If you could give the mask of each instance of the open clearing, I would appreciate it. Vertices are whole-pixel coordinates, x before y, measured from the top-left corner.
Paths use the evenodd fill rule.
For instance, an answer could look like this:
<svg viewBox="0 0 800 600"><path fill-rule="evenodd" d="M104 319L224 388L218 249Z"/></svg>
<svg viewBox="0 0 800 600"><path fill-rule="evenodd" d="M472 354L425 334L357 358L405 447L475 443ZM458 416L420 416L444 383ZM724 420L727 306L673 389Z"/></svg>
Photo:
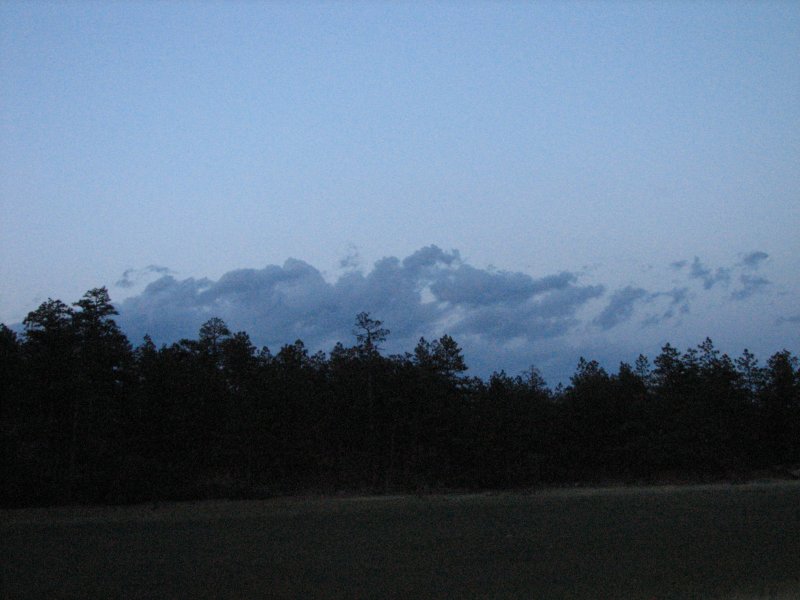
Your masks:
<svg viewBox="0 0 800 600"><path fill-rule="evenodd" d="M31 509L0 511L0 572L3 598L618 598L800 598L800 482L779 482L741 485L553 490L524 493L343 498L288 498L260 501L177 503L156 506Z"/></svg>

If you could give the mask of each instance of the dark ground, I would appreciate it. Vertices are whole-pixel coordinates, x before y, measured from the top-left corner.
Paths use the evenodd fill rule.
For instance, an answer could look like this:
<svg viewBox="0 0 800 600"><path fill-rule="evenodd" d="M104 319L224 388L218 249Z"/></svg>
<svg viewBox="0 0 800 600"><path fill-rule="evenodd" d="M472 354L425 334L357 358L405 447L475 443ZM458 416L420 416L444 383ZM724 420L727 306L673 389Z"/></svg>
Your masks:
<svg viewBox="0 0 800 600"><path fill-rule="evenodd" d="M672 487L554 490L520 493L344 498L292 498L258 501L181 503L153 506L0 510L0 581L4 598L622 598L800 598L800 482Z"/></svg>

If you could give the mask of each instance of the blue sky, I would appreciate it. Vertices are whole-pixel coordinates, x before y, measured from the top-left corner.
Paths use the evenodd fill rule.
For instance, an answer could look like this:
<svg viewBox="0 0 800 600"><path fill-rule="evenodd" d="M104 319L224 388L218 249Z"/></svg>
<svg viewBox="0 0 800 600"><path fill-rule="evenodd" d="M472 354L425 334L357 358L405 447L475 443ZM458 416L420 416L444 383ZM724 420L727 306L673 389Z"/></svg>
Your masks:
<svg viewBox="0 0 800 600"><path fill-rule="evenodd" d="M413 348L414 337L452 332L478 371L505 368L513 373L535 361L551 380L562 378L581 354L601 359L610 368L670 341L683 348L710 336L726 352L800 350L800 5L794 2L364 3L153 2L89 3L4 2L0 7L0 322L16 323L48 296L74 301L91 286L107 285L135 342L145 329L162 341L193 332L213 312L272 348L300 337L320 347L350 334L353 313L367 309L392 329L396 350Z"/></svg>

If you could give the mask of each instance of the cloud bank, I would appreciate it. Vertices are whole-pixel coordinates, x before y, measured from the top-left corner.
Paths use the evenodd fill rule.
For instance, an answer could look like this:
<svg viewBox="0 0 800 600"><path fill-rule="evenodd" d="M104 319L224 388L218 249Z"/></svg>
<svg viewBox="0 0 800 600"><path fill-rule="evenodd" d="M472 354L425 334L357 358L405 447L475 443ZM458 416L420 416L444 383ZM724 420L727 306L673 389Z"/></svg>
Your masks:
<svg viewBox="0 0 800 600"><path fill-rule="evenodd" d="M473 372L483 375L502 367L514 373L542 360L563 367L577 358L576 350L567 343L568 337L609 335L627 323L639 329L676 320L689 313L692 300L718 285L728 287L736 274L739 287L727 295L729 301L739 301L767 290L769 281L754 272L768 258L764 252L753 251L732 267L707 268L699 259L676 261L670 265L686 283L661 290L632 285L609 291L605 284L586 282L583 274L567 271L534 277L526 273L474 267L463 260L457 250L445 251L432 244L404 258L389 257L378 260L366 274L359 267L358 253L354 248L340 264L344 270L335 281L327 281L319 270L302 260L290 259L280 266L233 270L218 279L178 279L167 268L151 266L139 271L127 270L117 284L124 289L146 274L162 274L140 293L119 303L119 323L135 343L149 333L158 344L196 337L200 325L211 317L222 317L232 330L246 330L256 344L273 350L301 338L311 350L330 350L336 342L353 343L352 329L355 315L366 310L392 331L385 347L388 352L411 351L421 335L430 339L448 332L461 344Z"/></svg>
<svg viewBox="0 0 800 600"><path fill-rule="evenodd" d="M604 294L603 286L582 284L577 274L565 272L536 279L524 273L479 269L463 262L457 251L446 252L435 246L427 246L402 260L392 257L379 260L368 274L350 270L330 284L315 267L297 259L289 259L281 266L271 265L261 269L243 269L227 272L217 281L191 278L180 280L168 274L149 284L142 293L120 303L120 324L130 336L152 335L156 341L166 343L185 337L195 337L200 324L213 316L220 316L233 328L247 331L255 341L273 348L300 338L311 347L329 348L337 341L351 342L354 315L363 310L382 320L393 331L387 349L411 350L420 336L449 334L499 343L515 340L529 343L563 334L577 324L576 313L592 299Z"/></svg>

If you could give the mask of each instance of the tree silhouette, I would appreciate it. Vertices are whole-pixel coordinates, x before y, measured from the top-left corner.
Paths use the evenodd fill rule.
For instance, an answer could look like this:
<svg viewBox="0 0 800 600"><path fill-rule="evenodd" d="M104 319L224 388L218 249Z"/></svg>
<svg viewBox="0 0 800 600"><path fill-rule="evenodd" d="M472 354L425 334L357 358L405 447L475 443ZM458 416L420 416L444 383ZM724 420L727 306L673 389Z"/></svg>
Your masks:
<svg viewBox="0 0 800 600"><path fill-rule="evenodd" d="M201 324L196 337L158 348L148 336L134 351L113 318L117 314L105 288L93 288L71 306L50 298L26 317L22 336L0 324L0 448L5 479L0 491L2 505L132 501L346 490L382 492L454 487L484 489L582 481L741 478L764 469L787 475L800 460L800 373L797 357L785 350L773 354L762 367L748 350L735 360L717 350L710 338L682 353L667 343L651 364L645 355L611 373L594 360L581 358L568 386L549 389L535 367L513 377L500 370L485 379L468 376L462 350L448 334L430 342L422 336L412 352L383 357L380 350L390 331L364 311L355 317L355 346L336 345L329 354L312 354L301 340L282 346L276 354L255 348L246 332L232 333L222 319L214 317Z"/></svg>
<svg viewBox="0 0 800 600"><path fill-rule="evenodd" d="M353 332L356 337L359 347L365 355L370 356L378 353L380 349L379 344L385 341L390 332L389 330L382 327L383 321L371 319L368 312L357 313L355 325Z"/></svg>
<svg viewBox="0 0 800 600"><path fill-rule="evenodd" d="M230 337L231 333L224 321L216 316L203 323L199 331L199 342L201 351L205 352L215 357L218 355L222 342Z"/></svg>

